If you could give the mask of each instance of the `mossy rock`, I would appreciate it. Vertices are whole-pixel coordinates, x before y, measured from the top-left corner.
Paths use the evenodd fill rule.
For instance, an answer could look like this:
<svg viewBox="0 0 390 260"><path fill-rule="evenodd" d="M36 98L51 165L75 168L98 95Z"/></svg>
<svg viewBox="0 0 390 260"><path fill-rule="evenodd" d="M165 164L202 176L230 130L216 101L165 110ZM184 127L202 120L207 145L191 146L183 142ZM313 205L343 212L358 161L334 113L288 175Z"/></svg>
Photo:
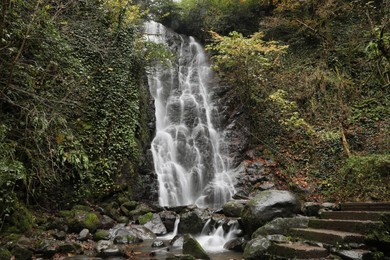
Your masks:
<svg viewBox="0 0 390 260"><path fill-rule="evenodd" d="M134 201L129 201L125 202L120 206L123 207L129 210L133 210L137 208L136 207L140 204L138 202Z"/></svg>
<svg viewBox="0 0 390 260"><path fill-rule="evenodd" d="M93 236L95 241L104 240L108 240L110 236L109 232L106 230L100 229L95 232L94 236Z"/></svg>
<svg viewBox="0 0 390 260"><path fill-rule="evenodd" d="M15 210L11 215L5 228L6 233L24 233L32 229L34 223L33 218L33 216L29 210L23 205L19 203L16 205Z"/></svg>
<svg viewBox="0 0 390 260"><path fill-rule="evenodd" d="M84 210L73 209L70 211L62 211L60 214L65 217L71 231L79 233L82 229L86 228L92 232L96 230L101 226L101 222L97 214L93 212L84 211Z"/></svg>
<svg viewBox="0 0 390 260"><path fill-rule="evenodd" d="M187 254L191 255L197 259L210 259L210 258L202 247L197 240L193 238L190 234L185 234L184 238L183 249L183 254Z"/></svg>
<svg viewBox="0 0 390 260"><path fill-rule="evenodd" d="M5 248L0 248L0 259L11 259L12 254L11 253L10 251Z"/></svg>
<svg viewBox="0 0 390 260"><path fill-rule="evenodd" d="M374 230L367 235L365 239L367 244L375 247L380 251L385 253L385 255L390 256L390 214L386 213L384 213L381 217L381 222L382 220L383 224L379 226Z"/></svg>
<svg viewBox="0 0 390 260"><path fill-rule="evenodd" d="M147 214L141 216L138 218L139 224L143 225L152 220L153 218L153 213L151 212L150 212L146 213Z"/></svg>
<svg viewBox="0 0 390 260"><path fill-rule="evenodd" d="M131 217L135 218L135 217L143 215L150 212L154 212L152 211L154 210L147 205L145 204L141 204L137 206L136 209L129 211L129 217Z"/></svg>
<svg viewBox="0 0 390 260"><path fill-rule="evenodd" d="M27 260L32 258L33 254L33 252L22 246L16 245L11 251L12 255L18 260Z"/></svg>

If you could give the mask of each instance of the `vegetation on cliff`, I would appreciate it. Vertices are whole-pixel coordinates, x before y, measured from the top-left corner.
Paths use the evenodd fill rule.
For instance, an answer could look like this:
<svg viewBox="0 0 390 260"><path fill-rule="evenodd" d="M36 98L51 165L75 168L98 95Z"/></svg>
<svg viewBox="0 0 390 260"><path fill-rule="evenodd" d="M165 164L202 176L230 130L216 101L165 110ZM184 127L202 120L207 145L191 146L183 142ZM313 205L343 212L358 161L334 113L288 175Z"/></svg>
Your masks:
<svg viewBox="0 0 390 260"><path fill-rule="evenodd" d="M300 192L309 200L389 200L389 149L389 145L390 27L389 1L378 1L311 0L307 1L215 0L205 1L183 0L176 4L171 1L161 4L167 11L162 15L157 12L157 18L178 31L195 35L204 42L211 44L209 48L216 70L222 81L231 86L229 94L235 99L233 111L241 111L252 138L250 147L255 153L247 159L254 160L271 157L279 163L281 184Z"/></svg>
<svg viewBox="0 0 390 260"><path fill-rule="evenodd" d="M141 12L138 6L128 2L113 0L64 1L42 0L38 1L4 0L0 7L0 187L1 194L0 207L0 230L18 208L20 203L37 204L47 209L63 208L80 200L103 197L114 192L128 189L120 175L135 176L143 150L149 140L147 124L149 103L145 78L141 25Z"/></svg>

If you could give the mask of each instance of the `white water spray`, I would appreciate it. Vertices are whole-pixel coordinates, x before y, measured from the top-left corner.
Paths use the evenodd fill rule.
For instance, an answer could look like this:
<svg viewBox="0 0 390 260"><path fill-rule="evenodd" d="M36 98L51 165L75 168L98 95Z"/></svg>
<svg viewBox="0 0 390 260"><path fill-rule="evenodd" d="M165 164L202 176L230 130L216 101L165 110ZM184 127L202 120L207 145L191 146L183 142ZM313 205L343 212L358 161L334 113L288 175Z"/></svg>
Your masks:
<svg viewBox="0 0 390 260"><path fill-rule="evenodd" d="M233 224L226 233L221 223L217 228L210 227L211 219L206 222L206 223L202 231L201 235L197 237L197 240L206 251L214 253L226 251L226 250L223 246L229 241L237 236L241 231L238 227L238 224Z"/></svg>
<svg viewBox="0 0 390 260"><path fill-rule="evenodd" d="M149 71L148 80L151 93L155 100L156 134L151 146L155 170L158 176L159 188L159 202L161 206L174 206L195 204L199 207L220 207L231 198L235 191L230 174L230 158L227 157L223 134L215 128L217 121L217 111L211 100L212 92L211 93L212 72L207 61L207 57L201 45L192 38L179 35L169 30L160 24L153 22L148 22L145 27L146 36L149 41L164 44L176 55L176 59L169 68L157 65Z"/></svg>

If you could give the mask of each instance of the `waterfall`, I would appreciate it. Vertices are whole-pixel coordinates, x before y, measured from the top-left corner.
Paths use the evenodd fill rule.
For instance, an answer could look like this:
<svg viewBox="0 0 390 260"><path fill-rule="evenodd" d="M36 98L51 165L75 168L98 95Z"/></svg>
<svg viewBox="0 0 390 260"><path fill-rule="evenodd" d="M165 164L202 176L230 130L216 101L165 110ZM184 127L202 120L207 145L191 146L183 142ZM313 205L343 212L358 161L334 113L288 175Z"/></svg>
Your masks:
<svg viewBox="0 0 390 260"><path fill-rule="evenodd" d="M229 171L229 163L231 159L227 156L223 133L216 128L218 121L218 112L212 100L213 76L209 65L207 56L203 48L194 38L176 34L159 23L149 21L145 26L145 33L148 41L163 44L176 55L175 61L170 61L170 66L164 66L157 64L148 72L148 81L151 94L155 100L156 134L152 142L151 148L159 185L159 202L161 206L174 206L195 204L199 207L219 207L231 198L235 191Z"/></svg>

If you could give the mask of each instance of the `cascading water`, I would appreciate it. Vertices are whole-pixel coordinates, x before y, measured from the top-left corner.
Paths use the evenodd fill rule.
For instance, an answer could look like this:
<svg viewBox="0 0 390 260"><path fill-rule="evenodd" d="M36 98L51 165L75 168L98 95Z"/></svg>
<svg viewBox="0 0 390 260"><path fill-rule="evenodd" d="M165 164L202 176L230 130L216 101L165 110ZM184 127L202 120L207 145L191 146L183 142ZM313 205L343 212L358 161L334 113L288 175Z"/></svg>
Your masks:
<svg viewBox="0 0 390 260"><path fill-rule="evenodd" d="M231 198L235 191L229 172L229 159L224 152L225 148L223 134L214 127L218 121L216 108L213 104L211 98L212 72L207 61L207 57L202 46L191 37L187 37L174 33L158 23L148 22L145 27L146 36L149 41L164 44L176 55L176 59L167 67L157 65L149 71L148 80L151 93L155 100L156 128L156 136L152 142L151 149L153 154L154 166L158 177L159 187L159 202L161 206L174 206L195 204L199 207L219 207Z"/></svg>

